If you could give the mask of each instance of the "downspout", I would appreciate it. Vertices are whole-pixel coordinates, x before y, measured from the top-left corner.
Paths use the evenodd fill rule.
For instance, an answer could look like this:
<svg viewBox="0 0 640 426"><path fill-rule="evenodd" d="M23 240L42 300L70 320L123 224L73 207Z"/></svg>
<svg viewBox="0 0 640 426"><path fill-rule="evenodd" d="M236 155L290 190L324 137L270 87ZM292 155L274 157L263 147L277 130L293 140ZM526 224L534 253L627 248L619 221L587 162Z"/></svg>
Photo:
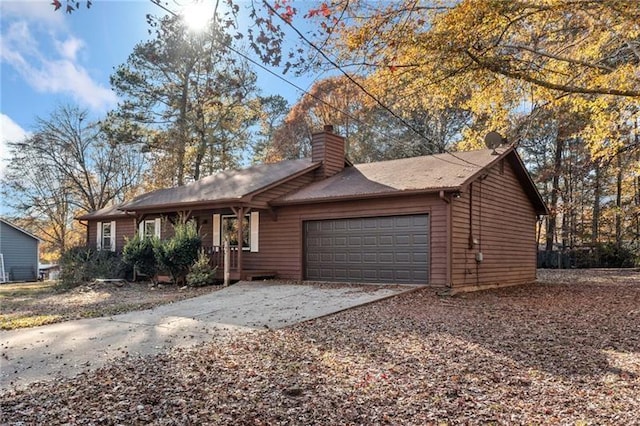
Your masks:
<svg viewBox="0 0 640 426"><path fill-rule="evenodd" d="M452 223L452 200L446 196L445 192L442 189L439 193L439 198L446 203L446 227L447 231L446 246L447 244L446 251L447 255L446 266L445 283L446 287L451 288L453 287L452 278L452 240L453 236Z"/></svg>

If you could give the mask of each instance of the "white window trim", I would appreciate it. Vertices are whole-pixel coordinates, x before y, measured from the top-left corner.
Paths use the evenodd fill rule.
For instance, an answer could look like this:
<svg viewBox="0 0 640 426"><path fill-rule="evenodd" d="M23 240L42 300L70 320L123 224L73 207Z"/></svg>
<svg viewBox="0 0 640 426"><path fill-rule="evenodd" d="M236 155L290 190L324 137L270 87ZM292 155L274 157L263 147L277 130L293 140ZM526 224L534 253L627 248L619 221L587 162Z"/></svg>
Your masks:
<svg viewBox="0 0 640 426"><path fill-rule="evenodd" d="M107 250L115 252L116 250L116 224L115 220L110 222L97 222L97 226L96 245L98 250ZM104 239L103 230L103 226L108 223L110 224L110 248L103 247Z"/></svg>
<svg viewBox="0 0 640 426"><path fill-rule="evenodd" d="M161 218L156 218L154 219L144 220L139 223L138 227L139 235L142 239L146 237L145 232L146 223L154 223L154 236L159 239L161 238Z"/></svg>
<svg viewBox="0 0 640 426"><path fill-rule="evenodd" d="M254 210L251 214L249 221L250 229L250 252L259 252L259 212Z"/></svg>
<svg viewBox="0 0 640 426"><path fill-rule="evenodd" d="M249 246L243 246L243 251L258 252L259 250L259 212L255 211L247 214L249 222ZM222 245L222 228L223 218L236 218L236 215L228 215L214 214L212 222L213 228L213 246L218 247Z"/></svg>

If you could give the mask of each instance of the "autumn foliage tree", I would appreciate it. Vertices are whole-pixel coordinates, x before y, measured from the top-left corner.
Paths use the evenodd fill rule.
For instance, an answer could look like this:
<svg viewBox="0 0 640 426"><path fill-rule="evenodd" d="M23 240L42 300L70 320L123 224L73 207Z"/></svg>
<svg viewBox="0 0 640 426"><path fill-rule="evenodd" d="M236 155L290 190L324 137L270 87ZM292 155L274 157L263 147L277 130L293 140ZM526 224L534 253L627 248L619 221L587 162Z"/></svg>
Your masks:
<svg viewBox="0 0 640 426"><path fill-rule="evenodd" d="M95 121L91 120L87 111L71 104L56 108L48 118L38 118L34 134L22 140L9 143L10 156L8 167L2 182L2 198L24 225L50 245L53 252L58 255L79 240L74 216L100 209L112 203L121 202L134 191L139 183L144 166L140 153L107 138Z"/></svg>

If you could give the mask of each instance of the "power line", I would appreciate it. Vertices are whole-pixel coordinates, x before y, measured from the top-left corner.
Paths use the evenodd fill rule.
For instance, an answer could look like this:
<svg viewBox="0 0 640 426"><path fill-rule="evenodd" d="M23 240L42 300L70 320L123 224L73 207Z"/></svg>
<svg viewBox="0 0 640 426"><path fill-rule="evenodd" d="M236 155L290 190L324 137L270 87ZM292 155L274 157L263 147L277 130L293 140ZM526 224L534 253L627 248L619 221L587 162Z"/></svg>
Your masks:
<svg viewBox="0 0 640 426"><path fill-rule="evenodd" d="M265 0L263 0L263 4L275 15L279 17L284 22L292 29L293 29L300 38L315 50L334 67L339 70L342 74L382 108L384 109L408 128L423 139L430 143L436 149L437 145L403 118L396 113L389 107L384 104L357 81L338 64L328 56L325 52L304 36L304 34L293 25L290 20L286 19L274 8ZM445 149L445 152L461 161L480 168L481 166L459 157Z"/></svg>
<svg viewBox="0 0 640 426"><path fill-rule="evenodd" d="M293 87L304 94L309 96L351 119L365 127L372 128L361 120L349 113L331 104L322 98L311 93L261 64L247 55L228 44L219 43L221 47L225 48L238 55L268 73ZM355 83L362 90L379 104L383 108L397 118L413 131L437 149L436 144L420 133L404 120L384 105L358 83L354 81L351 77L336 64L332 63L332 65L339 69L349 80ZM160 0L152 0L152 2L174 17L179 17L178 14L160 3ZM459 157L445 149L444 152L461 161L476 167L483 167L479 165ZM388 138L397 142L401 141L381 131L374 129L374 131ZM311 43L294 27L288 23L307 43ZM435 157L442 161L454 164L455 163L440 157ZM328 60L323 51L317 51L324 57ZM284 18L274 11L279 18L287 22ZM265 3L272 11L271 6ZM311 45L316 49L315 45Z"/></svg>

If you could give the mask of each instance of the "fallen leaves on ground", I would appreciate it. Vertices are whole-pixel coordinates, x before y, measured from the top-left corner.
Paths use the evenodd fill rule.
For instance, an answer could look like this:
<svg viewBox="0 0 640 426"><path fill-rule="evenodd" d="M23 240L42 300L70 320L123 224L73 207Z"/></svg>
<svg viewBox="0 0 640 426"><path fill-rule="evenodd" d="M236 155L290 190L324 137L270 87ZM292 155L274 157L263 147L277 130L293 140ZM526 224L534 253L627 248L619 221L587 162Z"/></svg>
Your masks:
<svg viewBox="0 0 640 426"><path fill-rule="evenodd" d="M281 330L268 330L221 338L193 349L181 350L146 358L125 358L98 370L85 372L72 379L38 383L25 390L5 390L0 399L4 422L11 424L141 424L173 425L196 424L337 424L639 424L640 401L640 275L634 271L587 271L578 273L546 272L538 284L442 298L429 288Z"/></svg>
<svg viewBox="0 0 640 426"><path fill-rule="evenodd" d="M211 286L198 288L163 285L151 287L146 283L137 282L120 285L107 282L84 285L71 289L60 289L53 281L49 282L8 284L0 286L0 329L6 330L36 326L83 318L90 318L118 314L136 310L148 309L156 306L205 294L218 290L221 286Z"/></svg>

